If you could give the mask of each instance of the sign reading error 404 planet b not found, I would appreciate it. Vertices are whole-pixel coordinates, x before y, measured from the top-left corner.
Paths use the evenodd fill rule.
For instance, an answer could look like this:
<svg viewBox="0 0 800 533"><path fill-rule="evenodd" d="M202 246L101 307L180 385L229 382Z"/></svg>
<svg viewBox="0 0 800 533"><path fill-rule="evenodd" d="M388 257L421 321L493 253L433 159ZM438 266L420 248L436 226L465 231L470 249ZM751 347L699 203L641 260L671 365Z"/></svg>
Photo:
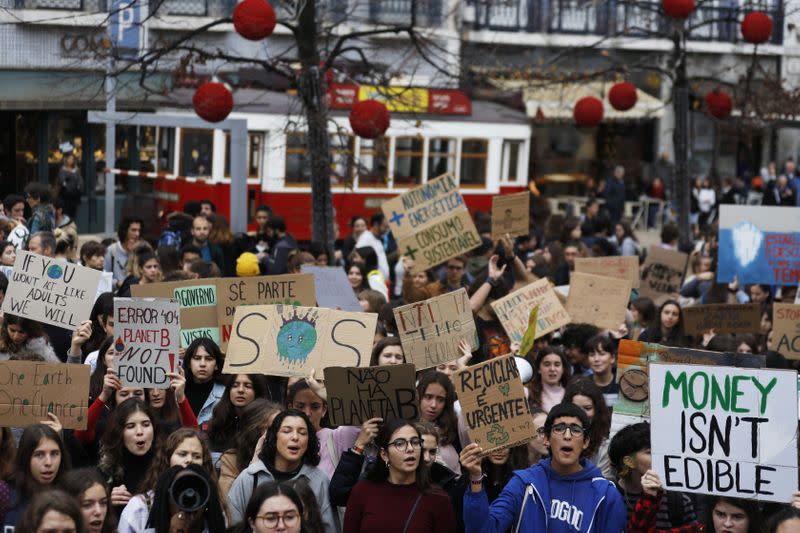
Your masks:
<svg viewBox="0 0 800 533"><path fill-rule="evenodd" d="M114 298L114 325L115 339L113 347L115 351L114 368L125 387L166 388L170 387L170 380L167 374L175 371L175 361L180 345L179 305L176 301L167 299Z"/></svg>
<svg viewBox="0 0 800 533"><path fill-rule="evenodd" d="M388 221L391 230L398 241L399 253L410 258L414 261L413 271L422 271L475 248L482 243L459 190L456 179L451 174L446 174L383 203L382 210Z"/></svg>
<svg viewBox="0 0 800 533"><path fill-rule="evenodd" d="M87 422L90 370L88 365L39 363L27 361L2 361L0 365L0 427L19 427L33 425L48 420L47 413L54 412L65 429L86 429Z"/></svg>
<svg viewBox="0 0 800 533"><path fill-rule="evenodd" d="M377 322L377 314L347 312L315 307L295 307L284 305L237 306L223 372L228 374L251 373L279 376L307 376L313 368L318 376L322 376L325 368L331 366L351 367L368 366Z"/></svg>
<svg viewBox="0 0 800 533"><path fill-rule="evenodd" d="M398 307L393 310L406 360L413 362L418 370L434 367L442 363L450 362L462 356L458 346L462 340L469 343L471 350L478 348L476 329L466 290L462 289L419 302Z"/></svg>
<svg viewBox="0 0 800 533"><path fill-rule="evenodd" d="M691 492L759 500L788 502L797 488L797 373L793 371L757 370L728 367L650 363L650 388L651 434L653 466L658 473L667 491Z"/></svg>
<svg viewBox="0 0 800 533"><path fill-rule="evenodd" d="M73 330L79 326L82 321L89 319L98 286L102 278L102 272L56 259L46 257L27 251L19 251L16 257L13 271L2 307L4 313L15 315L63 328Z"/></svg>
<svg viewBox="0 0 800 533"><path fill-rule="evenodd" d="M357 426L372 418L381 417L385 423L395 419L416 420L418 416L418 411L415 385L416 373L414 365L410 364L370 367L327 367L324 373L326 389L328 397L328 414L333 425Z"/></svg>
<svg viewBox="0 0 800 533"><path fill-rule="evenodd" d="M497 449L514 446L532 440L535 435L529 408L517 366L513 354L489 360L478 365L468 367L452 376L470 439L481 446L485 454Z"/></svg>

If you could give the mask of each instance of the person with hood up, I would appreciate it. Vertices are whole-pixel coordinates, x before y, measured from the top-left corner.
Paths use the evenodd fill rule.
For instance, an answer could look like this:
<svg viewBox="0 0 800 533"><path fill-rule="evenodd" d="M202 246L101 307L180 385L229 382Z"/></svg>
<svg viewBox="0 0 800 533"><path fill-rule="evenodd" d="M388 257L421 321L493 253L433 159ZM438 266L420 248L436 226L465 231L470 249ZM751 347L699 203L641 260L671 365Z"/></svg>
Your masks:
<svg viewBox="0 0 800 533"><path fill-rule="evenodd" d="M626 527L626 510L619 493L614 485L603 477L599 469L588 460L581 458L582 450L589 446L588 433L589 421L583 410L569 403L560 403L550 411L544 426L546 441L550 449L550 456L529 468L516 471L497 499L490 506L484 485L481 467L481 448L475 443L466 446L461 454L461 462L470 476L470 487L464 494L464 520L466 533L479 533L504 532L513 527L513 531L560 533L574 532L587 533L621 533Z"/></svg>

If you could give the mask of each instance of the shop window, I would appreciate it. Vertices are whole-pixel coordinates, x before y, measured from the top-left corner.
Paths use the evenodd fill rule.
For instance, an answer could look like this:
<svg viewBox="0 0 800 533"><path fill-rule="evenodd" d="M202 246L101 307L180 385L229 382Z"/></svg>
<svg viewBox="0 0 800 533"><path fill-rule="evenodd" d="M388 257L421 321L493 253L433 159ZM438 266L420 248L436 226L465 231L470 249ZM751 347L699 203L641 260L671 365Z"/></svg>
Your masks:
<svg viewBox="0 0 800 533"><path fill-rule="evenodd" d="M211 175L213 162L213 130L199 129L181 129L180 162L179 174L183 176L192 177L207 177Z"/></svg>
<svg viewBox="0 0 800 533"><path fill-rule="evenodd" d="M423 151L423 139L416 137L398 137L396 140L395 152L394 181L394 187L407 187L420 184L422 179Z"/></svg>
<svg viewBox="0 0 800 533"><path fill-rule="evenodd" d="M462 142L461 161L460 176L460 185L463 187L485 187L486 181L486 177L488 150L488 141L481 139L464 139Z"/></svg>
<svg viewBox="0 0 800 533"><path fill-rule="evenodd" d="M380 137L376 139L361 139L360 144L358 167L359 176L357 184L361 187L386 187L388 182L388 164L387 166L388 143L386 137Z"/></svg>
<svg viewBox="0 0 800 533"><path fill-rule="evenodd" d="M451 138L430 138L429 143L428 168L428 180L433 179L445 173L449 172L455 175L456 147L456 140Z"/></svg>

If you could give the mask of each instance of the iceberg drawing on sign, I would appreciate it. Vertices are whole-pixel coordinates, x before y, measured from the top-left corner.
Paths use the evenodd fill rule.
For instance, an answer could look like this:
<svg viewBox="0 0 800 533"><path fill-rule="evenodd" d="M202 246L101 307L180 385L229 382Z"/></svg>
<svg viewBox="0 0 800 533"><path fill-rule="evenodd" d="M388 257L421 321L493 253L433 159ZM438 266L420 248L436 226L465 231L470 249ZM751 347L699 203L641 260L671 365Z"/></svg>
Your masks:
<svg viewBox="0 0 800 533"><path fill-rule="evenodd" d="M764 239L762 231L756 226L747 220L736 225L733 230L734 254L739 263L742 267L746 267L752 263L756 258L759 249Z"/></svg>

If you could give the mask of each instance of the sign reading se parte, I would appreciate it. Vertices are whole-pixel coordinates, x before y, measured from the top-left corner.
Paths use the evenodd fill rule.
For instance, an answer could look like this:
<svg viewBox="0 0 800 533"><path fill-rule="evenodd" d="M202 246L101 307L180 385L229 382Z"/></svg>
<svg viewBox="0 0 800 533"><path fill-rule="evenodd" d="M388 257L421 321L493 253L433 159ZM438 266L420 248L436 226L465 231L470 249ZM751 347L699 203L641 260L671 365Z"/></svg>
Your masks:
<svg viewBox="0 0 800 533"><path fill-rule="evenodd" d="M25 361L2 361L0 365L0 427L21 427L37 424L48 419L47 413L52 412L57 416L65 429L86 429L87 423L90 370L89 365L77 364L56 364Z"/></svg>
<svg viewBox="0 0 800 533"><path fill-rule="evenodd" d="M470 439L482 447L485 455L492 451L517 445L533 439L535 435L529 408L517 366L513 354L489 360L483 363L465 368L454 375L453 380L462 410L462 416L466 424Z"/></svg>
<svg viewBox="0 0 800 533"><path fill-rule="evenodd" d="M322 376L324 369L330 366L368 366L377 322L377 313L356 313L313 307L294 307L280 304L270 305L240 306L236 310L223 372L227 374L252 373L277 376L307 376L313 368L318 376Z"/></svg>
<svg viewBox="0 0 800 533"><path fill-rule="evenodd" d="M69 263L63 260L50 258L26 251L18 251L2 308L4 313L15 315L66 329L74 330L84 321L89 319L102 275L100 271Z"/></svg>
<svg viewBox="0 0 800 533"><path fill-rule="evenodd" d="M381 417L385 423L398 418L409 420L417 420L418 413L415 382L417 373L413 364L366 367L327 367L324 373L326 390L328 397L328 412L333 425L357 426L372 418Z"/></svg>
<svg viewBox="0 0 800 533"><path fill-rule="evenodd" d="M176 372L176 357L179 357L180 338L179 305L176 300L164 299L126 298L114 298L114 349L116 353L114 360L114 368L124 387L136 387L165 389L170 387L170 380L167 374Z"/></svg>
<svg viewBox="0 0 800 533"><path fill-rule="evenodd" d="M790 502L797 487L798 464L797 447L798 391L796 371L650 363L650 395L652 463L667 491L691 492L765 501Z"/></svg>
<svg viewBox="0 0 800 533"><path fill-rule="evenodd" d="M397 307L393 311L406 360L413 362L418 370L434 367L441 363L452 361L460 357L459 343L464 340L470 344L471 351L477 349L477 332L467 294L465 288L422 301Z"/></svg>

